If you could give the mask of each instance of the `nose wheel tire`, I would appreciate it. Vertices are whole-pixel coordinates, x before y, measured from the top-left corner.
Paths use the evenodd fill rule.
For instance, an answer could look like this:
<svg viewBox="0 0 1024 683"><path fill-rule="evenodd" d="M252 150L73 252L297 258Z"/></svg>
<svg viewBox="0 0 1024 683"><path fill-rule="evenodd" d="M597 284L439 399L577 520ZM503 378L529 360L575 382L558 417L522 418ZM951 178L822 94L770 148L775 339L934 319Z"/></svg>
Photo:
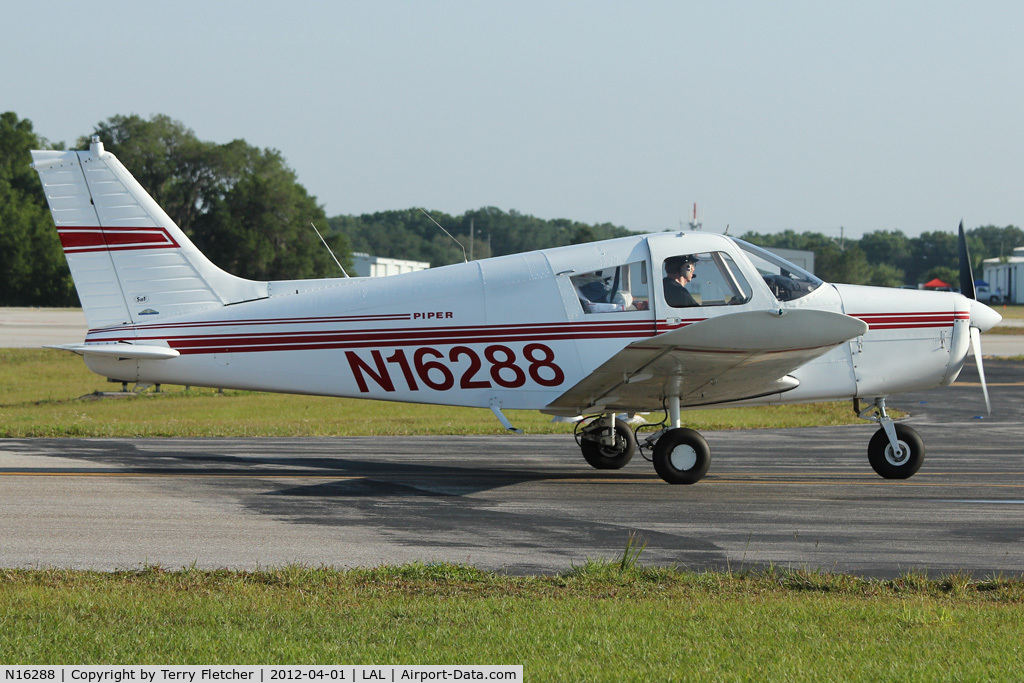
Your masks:
<svg viewBox="0 0 1024 683"><path fill-rule="evenodd" d="M879 429L870 440L868 448L868 457L871 467L882 477L888 479L906 479L913 475L922 465L925 455L925 450L923 441L914 429L904 425L894 424L900 452L894 450L884 429Z"/></svg>
<svg viewBox="0 0 1024 683"><path fill-rule="evenodd" d="M694 484L704 477L710 465L710 449L705 439L696 431L686 428L676 428L665 432L657 441L653 450L653 463L656 471L662 479L671 484Z"/></svg>
<svg viewBox="0 0 1024 683"><path fill-rule="evenodd" d="M636 450L636 441L633 431L627 423L620 419L615 420L615 446L603 445L595 439L585 438L581 441L581 451L586 462L596 469L621 469L630 461Z"/></svg>

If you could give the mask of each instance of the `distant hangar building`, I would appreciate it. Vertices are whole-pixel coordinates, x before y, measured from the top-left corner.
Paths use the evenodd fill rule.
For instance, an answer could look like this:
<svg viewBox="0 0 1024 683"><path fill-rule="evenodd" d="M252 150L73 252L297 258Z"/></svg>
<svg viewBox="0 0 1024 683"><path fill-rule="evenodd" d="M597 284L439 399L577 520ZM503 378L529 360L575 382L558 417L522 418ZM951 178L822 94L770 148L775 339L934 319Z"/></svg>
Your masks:
<svg viewBox="0 0 1024 683"><path fill-rule="evenodd" d="M983 279L989 286L991 292L999 297L1003 303L1024 303L1024 247L1016 247L1010 257L1000 257L985 259L983 263Z"/></svg>
<svg viewBox="0 0 1024 683"><path fill-rule="evenodd" d="M769 251L812 274L815 272L815 254L813 251L789 249L769 247L765 249Z"/></svg>
<svg viewBox="0 0 1024 683"><path fill-rule="evenodd" d="M374 256L365 253L353 252L353 257L355 276L360 277L378 277L418 271L428 269L431 263Z"/></svg>

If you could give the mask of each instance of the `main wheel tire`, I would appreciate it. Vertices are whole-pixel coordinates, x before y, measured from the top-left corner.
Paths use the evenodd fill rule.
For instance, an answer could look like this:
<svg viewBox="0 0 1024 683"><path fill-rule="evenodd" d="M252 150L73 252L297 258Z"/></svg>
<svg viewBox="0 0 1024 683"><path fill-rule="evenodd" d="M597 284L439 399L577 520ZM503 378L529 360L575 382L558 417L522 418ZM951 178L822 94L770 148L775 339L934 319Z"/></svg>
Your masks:
<svg viewBox="0 0 1024 683"><path fill-rule="evenodd" d="M686 428L677 428L668 431L661 436L656 443L653 452L653 461L655 469L661 478L671 484L694 484L704 477L710 465L710 449L704 437L694 430Z"/></svg>
<svg viewBox="0 0 1024 683"><path fill-rule="evenodd" d="M604 446L598 441L584 438L581 443L581 451L586 462L596 469L621 469L631 460L636 450L636 441L633 431L627 423L620 419L615 419L615 447Z"/></svg>
<svg viewBox="0 0 1024 683"><path fill-rule="evenodd" d="M923 463L925 452L923 441L914 429L904 425L894 424L901 453L899 457L895 456L892 446L884 429L879 429L870 440L868 448L868 457L871 467L882 477L888 479L906 479L916 473Z"/></svg>

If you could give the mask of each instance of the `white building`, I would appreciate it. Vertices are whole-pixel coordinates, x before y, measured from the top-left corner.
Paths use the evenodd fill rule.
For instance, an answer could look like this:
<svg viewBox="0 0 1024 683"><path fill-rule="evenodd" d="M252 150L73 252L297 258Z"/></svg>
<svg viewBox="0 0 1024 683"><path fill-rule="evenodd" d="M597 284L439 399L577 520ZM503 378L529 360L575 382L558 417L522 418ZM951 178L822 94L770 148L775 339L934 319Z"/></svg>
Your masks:
<svg viewBox="0 0 1024 683"><path fill-rule="evenodd" d="M772 247L766 249L793 264L813 274L815 267L815 253L812 251L789 249L777 248Z"/></svg>
<svg viewBox="0 0 1024 683"><path fill-rule="evenodd" d="M1009 303L1024 303L1024 247L1016 247L1010 257L984 259L983 264L983 278L988 284L992 293L1000 296L1003 301Z"/></svg>
<svg viewBox="0 0 1024 683"><path fill-rule="evenodd" d="M378 277L429 269L430 264L426 262L371 256L365 253L353 252L355 276L360 277Z"/></svg>

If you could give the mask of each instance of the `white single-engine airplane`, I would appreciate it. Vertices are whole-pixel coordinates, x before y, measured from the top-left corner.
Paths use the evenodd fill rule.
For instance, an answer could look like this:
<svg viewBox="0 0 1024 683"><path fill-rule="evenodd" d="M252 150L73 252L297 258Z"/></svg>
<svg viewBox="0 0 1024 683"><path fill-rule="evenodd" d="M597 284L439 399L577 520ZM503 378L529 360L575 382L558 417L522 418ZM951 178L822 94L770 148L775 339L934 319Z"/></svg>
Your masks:
<svg viewBox="0 0 1024 683"><path fill-rule="evenodd" d="M881 425L868 446L869 464L884 478L907 478L920 468L925 450L919 435L886 415L886 396L953 383L972 347L981 371L980 335L1002 317L973 298L973 281L961 224L961 278L968 295L829 284L757 247L723 235L695 232L657 233L486 259L383 278L350 278L257 282L229 275L206 258L95 136L88 151L33 151L33 166L40 176L90 329L84 343L59 347L81 355L91 370L109 378L146 384L163 383L490 408L507 429L512 429L503 409L536 409L554 416L597 415L576 432L585 461L599 469L623 468L638 448L651 449L655 471L670 484L694 484L707 473L711 453L702 435L681 426L680 410L717 405L758 405L851 399L858 414ZM667 421L635 431L618 415L665 410Z"/></svg>

